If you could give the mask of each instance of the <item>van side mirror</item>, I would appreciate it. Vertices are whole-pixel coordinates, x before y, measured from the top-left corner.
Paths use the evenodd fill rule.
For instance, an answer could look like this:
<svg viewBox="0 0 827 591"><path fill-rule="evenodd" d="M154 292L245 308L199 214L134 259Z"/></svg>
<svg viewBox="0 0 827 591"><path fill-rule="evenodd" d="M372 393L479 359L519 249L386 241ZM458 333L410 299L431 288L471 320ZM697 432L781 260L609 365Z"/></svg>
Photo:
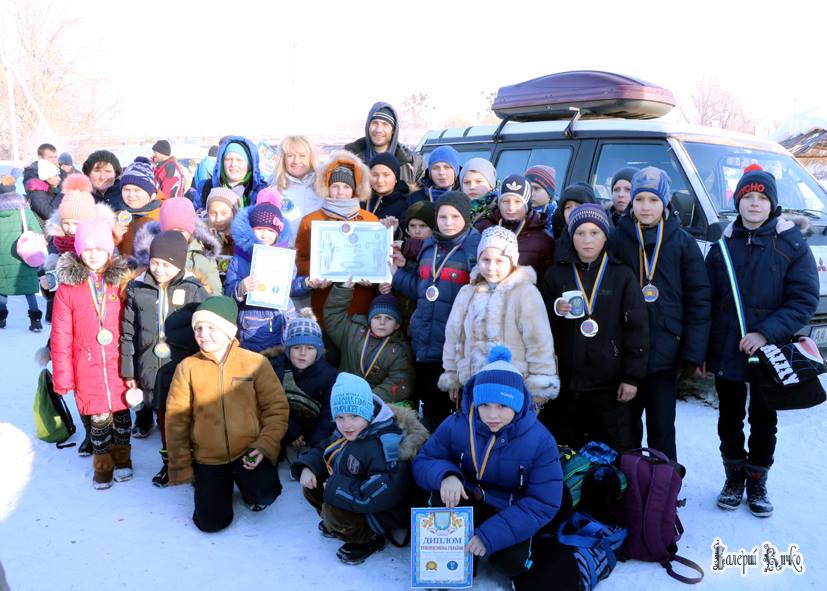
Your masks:
<svg viewBox="0 0 827 591"><path fill-rule="evenodd" d="M693 196L687 191L674 191L670 202L670 206L674 214L677 215L682 227L689 229L693 227L693 222L695 211L695 201Z"/></svg>

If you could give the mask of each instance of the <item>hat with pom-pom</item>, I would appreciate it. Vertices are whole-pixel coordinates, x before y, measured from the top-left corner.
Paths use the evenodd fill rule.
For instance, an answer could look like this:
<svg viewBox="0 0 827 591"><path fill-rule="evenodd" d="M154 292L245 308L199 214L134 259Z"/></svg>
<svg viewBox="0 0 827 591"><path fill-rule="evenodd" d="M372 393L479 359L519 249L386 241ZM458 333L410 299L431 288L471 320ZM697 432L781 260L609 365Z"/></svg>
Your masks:
<svg viewBox="0 0 827 591"><path fill-rule="evenodd" d="M177 197L175 198L167 199L162 205L160 209L160 226L162 231L175 230L182 232L186 232L191 235L194 233L196 224L196 212L193 204L187 197Z"/></svg>
<svg viewBox="0 0 827 591"><path fill-rule="evenodd" d="M79 173L74 173L67 176L62 185L62 190L64 194L58 208L58 213L61 221L70 220L80 221L97 217L97 212L94 199L91 193L92 189L91 181L86 175Z"/></svg>
<svg viewBox="0 0 827 591"><path fill-rule="evenodd" d="M113 254L115 246L111 226L105 219L96 218L92 218L81 221L76 230L74 243L76 255L81 256L85 250L94 249L98 249L106 251L110 256Z"/></svg>
<svg viewBox="0 0 827 591"><path fill-rule="evenodd" d="M512 353L506 346L496 345L489 352L487 365L475 375L473 390L473 401L476 406L488 403L494 403L510 407L518 414L522 409L525 401L525 386L521 372L511 363Z"/></svg>
<svg viewBox="0 0 827 591"><path fill-rule="evenodd" d="M0 178L0 194L16 193L16 180L13 176L9 175L5 175Z"/></svg>
<svg viewBox="0 0 827 591"><path fill-rule="evenodd" d="M771 215L778 205L776 182L774 175L766 171L759 164L751 164L744 169L743 175L737 184L734 194L734 202L737 211L739 205L740 199L748 193L753 192L761 193L767 197L771 204Z"/></svg>
<svg viewBox="0 0 827 591"><path fill-rule="evenodd" d="M322 331L311 308L304 308L299 312L299 316L291 320L288 325L284 342L285 347L289 356L289 349L294 346L307 345L314 347L316 350L316 361L324 355L324 346L322 338Z"/></svg>

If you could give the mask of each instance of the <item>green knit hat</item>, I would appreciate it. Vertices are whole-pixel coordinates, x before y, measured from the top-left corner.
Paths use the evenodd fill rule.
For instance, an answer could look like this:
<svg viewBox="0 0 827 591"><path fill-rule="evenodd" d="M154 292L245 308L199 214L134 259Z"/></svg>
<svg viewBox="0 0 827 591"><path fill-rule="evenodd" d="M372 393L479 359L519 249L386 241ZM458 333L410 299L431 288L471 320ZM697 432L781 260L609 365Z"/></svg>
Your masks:
<svg viewBox="0 0 827 591"><path fill-rule="evenodd" d="M194 327L199 322L206 322L213 325L226 334L231 339L235 338L237 331L237 326L236 322L238 313L238 308L236 302L229 297L221 295L215 295L209 297L198 306L192 318L192 326Z"/></svg>

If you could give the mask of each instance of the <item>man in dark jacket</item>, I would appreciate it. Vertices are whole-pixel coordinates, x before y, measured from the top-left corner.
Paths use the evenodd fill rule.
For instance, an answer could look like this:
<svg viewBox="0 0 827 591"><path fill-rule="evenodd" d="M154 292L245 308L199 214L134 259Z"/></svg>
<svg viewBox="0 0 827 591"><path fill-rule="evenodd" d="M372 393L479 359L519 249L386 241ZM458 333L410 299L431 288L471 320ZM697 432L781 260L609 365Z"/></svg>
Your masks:
<svg viewBox="0 0 827 591"><path fill-rule="evenodd" d="M386 152L394 155L400 164L400 174L398 178L412 185L418 184L425 170L424 162L419 154L398 143L399 125L399 120L396 110L388 103L379 101L370 108L365 125L365 136L345 145L344 149L356 155L364 162L369 162L376 154Z"/></svg>
<svg viewBox="0 0 827 591"><path fill-rule="evenodd" d="M169 141L165 140L158 140L152 147L152 160L154 167L154 176L157 189L167 198L172 198L183 196L188 187L185 187L185 179L183 170L172 153L171 147Z"/></svg>

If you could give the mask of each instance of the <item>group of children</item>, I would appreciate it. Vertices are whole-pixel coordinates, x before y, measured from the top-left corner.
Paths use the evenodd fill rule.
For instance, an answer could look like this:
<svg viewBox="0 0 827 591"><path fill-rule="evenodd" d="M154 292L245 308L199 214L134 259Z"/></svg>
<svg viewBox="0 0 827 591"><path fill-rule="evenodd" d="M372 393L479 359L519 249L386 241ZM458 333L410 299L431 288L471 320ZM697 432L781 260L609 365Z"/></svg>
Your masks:
<svg viewBox="0 0 827 591"><path fill-rule="evenodd" d="M642 446L644 413L648 444L676 460L675 413L678 378L712 370L721 402L718 428L727 481L717 503L728 510L739 507L746 487L751 512L762 517L772 513L765 485L774 454L776 416L753 396L746 408L747 358L762 344L785 340L807 323L819 300L815 262L800 232L779 214L774 178L763 170L747 170L734 193L739 215L706 258L670 210L670 178L659 168L623 169L612 180L620 196L610 213L599 205L589 184L573 184L557 192L554 169L538 165L497 185L494 165L477 157L460 166L458 154L448 147L433 151L422 189L402 185L397 159L382 152L368 166L348 152L336 152L321 166L304 138L285 139L274 187L255 186L257 159L242 138L229 138L220 148L215 172L203 195L204 222L188 199L158 196L140 159L125 169L121 181L125 209L115 212L93 198L91 185L80 175L64 182L62 202L47 227L55 255L46 267L56 269L51 345L55 389L60 395L73 391L88 434L80 452L92 454L96 489L132 478L130 435L147 436L155 419L161 435L163 467L153 480L159 486L195 481L193 521L202 531L217 531L231 524L233 485L253 512L263 510L282 493L277 467L288 446L300 451L290 470L319 514L319 533L342 540L337 556L346 563L358 563L390 542L406 544L411 503L474 504L476 524L468 551L490 558L516 580L531 565L532 540L550 527L561 506L562 476L556 443L576 448L597 439L620 451ZM352 279L340 284L308 277L312 221L381 221L395 230L391 283L375 286ZM252 250L256 244L297 249L291 297L310 306L282 311L248 305L245 297L259 282L250 274ZM741 335L726 265L732 265L744 297L747 334ZM145 408L133 430L128 402ZM752 430L746 450L742 423L748 411ZM219 276L220 255L232 258Z"/></svg>

